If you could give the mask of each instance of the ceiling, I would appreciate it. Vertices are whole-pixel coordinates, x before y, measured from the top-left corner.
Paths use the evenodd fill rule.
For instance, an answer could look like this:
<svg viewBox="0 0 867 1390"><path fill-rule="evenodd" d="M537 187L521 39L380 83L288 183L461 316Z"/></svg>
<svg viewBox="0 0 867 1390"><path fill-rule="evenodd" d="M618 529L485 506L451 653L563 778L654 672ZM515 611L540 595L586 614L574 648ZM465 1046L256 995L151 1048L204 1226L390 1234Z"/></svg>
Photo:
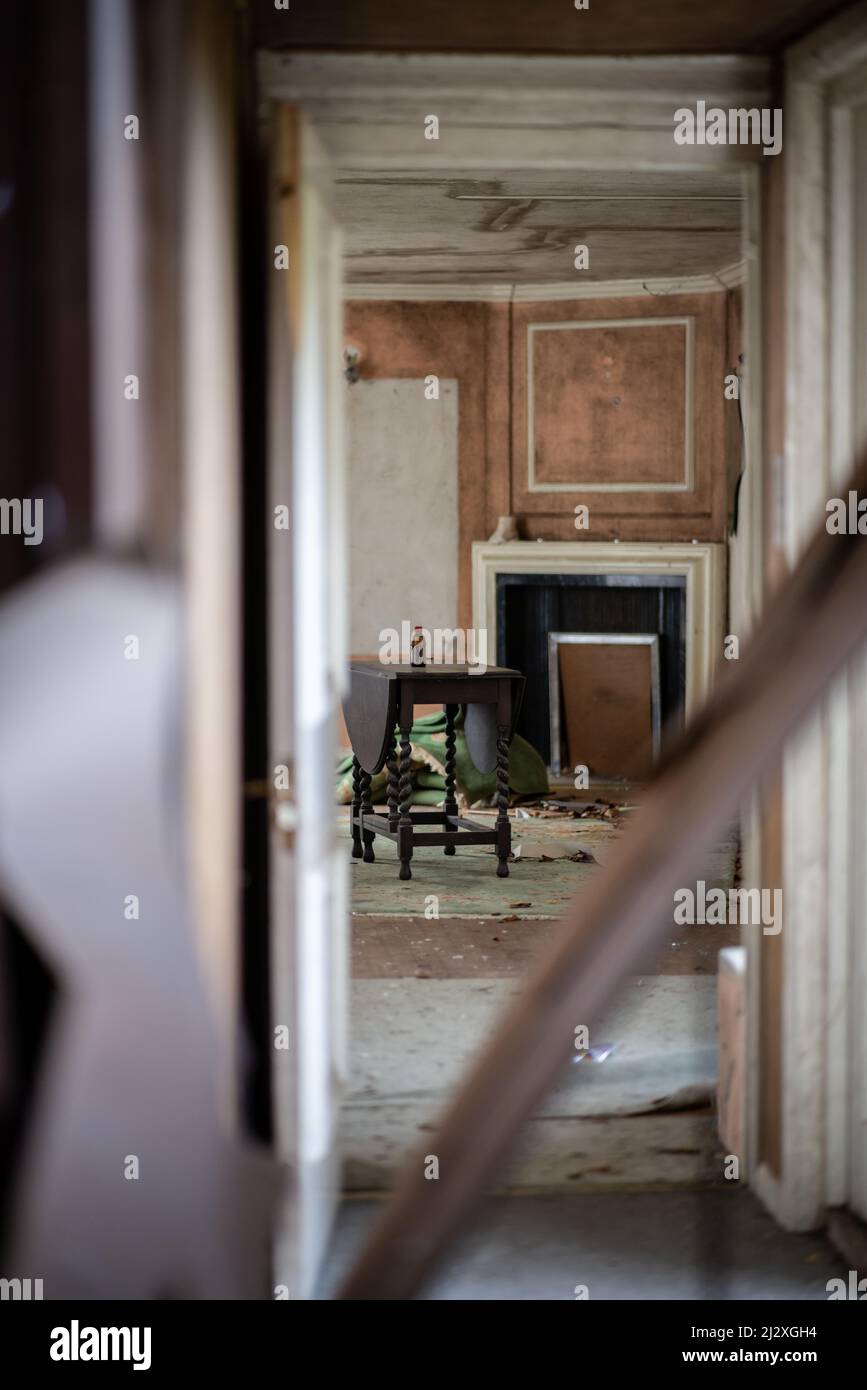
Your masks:
<svg viewBox="0 0 867 1390"><path fill-rule="evenodd" d="M589 269L580 271L581 282L655 279L714 274L741 259L741 187L739 171L721 169L715 173L595 171L578 175L536 170L517 170L491 177L490 171L463 171L453 178L434 171L383 173L336 170L337 213L344 230L347 281L350 287L401 285L522 285L566 282L575 278L574 247L585 243L589 249Z"/></svg>
<svg viewBox="0 0 867 1390"><path fill-rule="evenodd" d="M262 54L259 70L262 95L302 109L335 196L337 219L343 228L348 292L417 288L419 298L445 287L496 288L492 297L506 297L526 286L574 287L595 282L638 282L715 276L742 260L742 194L750 167L765 157L753 143L679 145L672 136L680 107L763 108L771 103L769 60L760 57L588 58L452 54ZM589 268L575 267L575 247L588 246ZM436 119L435 138L427 138L427 124Z"/></svg>
<svg viewBox="0 0 867 1390"><path fill-rule="evenodd" d="M569 0L426 0L414 5L405 0L331 0L290 4L289 9L276 9L273 0L251 0L254 43L263 48L376 49L398 51L484 52L589 54L773 53L830 15L848 7L844 0L717 0L713 4L695 0L590 0L589 9L578 11Z"/></svg>

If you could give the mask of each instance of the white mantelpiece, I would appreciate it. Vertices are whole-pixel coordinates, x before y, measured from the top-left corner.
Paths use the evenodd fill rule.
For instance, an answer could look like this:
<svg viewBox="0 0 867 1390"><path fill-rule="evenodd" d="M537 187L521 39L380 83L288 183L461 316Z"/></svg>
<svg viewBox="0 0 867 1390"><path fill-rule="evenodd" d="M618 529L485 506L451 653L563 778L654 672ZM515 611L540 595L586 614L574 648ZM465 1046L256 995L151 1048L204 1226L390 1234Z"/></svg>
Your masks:
<svg viewBox="0 0 867 1390"><path fill-rule="evenodd" d="M598 574L683 575L686 581L686 675L685 714L688 719L709 692L714 669L722 654L725 631L725 582L726 548L723 544L699 543L661 543L561 541L516 541L504 543L477 542L472 545L473 627L488 631L488 650L494 660L497 649L497 618L496 583L498 574Z"/></svg>

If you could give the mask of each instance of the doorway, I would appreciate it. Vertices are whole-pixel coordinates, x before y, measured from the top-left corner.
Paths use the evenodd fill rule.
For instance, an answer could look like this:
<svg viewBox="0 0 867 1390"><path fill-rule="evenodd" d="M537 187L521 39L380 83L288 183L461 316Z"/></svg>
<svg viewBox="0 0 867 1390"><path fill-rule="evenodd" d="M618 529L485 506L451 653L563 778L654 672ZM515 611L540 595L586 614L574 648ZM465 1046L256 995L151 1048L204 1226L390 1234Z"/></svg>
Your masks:
<svg viewBox="0 0 867 1390"><path fill-rule="evenodd" d="M748 624L753 597L757 487L742 444L759 399L756 370L748 407L727 409L721 383L728 375L743 383L756 317L754 174L749 150L683 159L647 117L644 90L633 88L636 126L613 142L602 131L611 84L592 95L569 59L542 73L533 60L460 60L371 58L352 73L359 120L344 124L333 103L353 61L333 54L317 63L315 86L294 57L270 55L262 67L264 91L302 111L318 139L344 238L343 396L350 498L349 655L375 657L383 630L422 621L457 631L476 628L473 546L488 544L501 518L518 518L518 534L503 547L561 545L580 566L585 542L622 572L619 546L701 548L715 553L709 608L687 604L688 672L697 641L710 641L704 680L713 679L728 569L729 628ZM555 923L559 906L614 852L641 791L633 782L577 788L573 776L544 784L513 794L512 876L498 885L481 850L419 863L411 886L400 883L387 845L370 865L352 860L353 949L351 1070L341 1124L344 1183L356 1195L387 1191L407 1149L432 1124L441 1101ZM540 1116L513 1189L714 1181L719 1158L712 1108L716 1081L716 952L739 937L674 935L662 962L651 963L599 1053L580 1048L580 1089L566 1085L576 1109ZM556 337L597 355L609 410L637 402L636 382L651 390L654 447L649 465L635 434L615 460L612 486L557 428L564 412L545 403L546 370L528 375L527 345L552 325L578 329ZM434 804L443 774L436 710L415 711L413 791ZM499 119L515 84L539 97L514 112L508 153L465 112L470 95ZM706 870L707 885L734 886L740 870L735 829ZM423 454L432 501L413 507L400 483ZM579 149L565 137L570 101L588 128ZM425 140L436 102L418 93L447 93L435 125L443 139ZM591 515L591 534L577 534L578 507ZM344 810L337 852L349 856ZM605 376L615 370L630 384L618 390ZM351 796L344 767L338 797Z"/></svg>

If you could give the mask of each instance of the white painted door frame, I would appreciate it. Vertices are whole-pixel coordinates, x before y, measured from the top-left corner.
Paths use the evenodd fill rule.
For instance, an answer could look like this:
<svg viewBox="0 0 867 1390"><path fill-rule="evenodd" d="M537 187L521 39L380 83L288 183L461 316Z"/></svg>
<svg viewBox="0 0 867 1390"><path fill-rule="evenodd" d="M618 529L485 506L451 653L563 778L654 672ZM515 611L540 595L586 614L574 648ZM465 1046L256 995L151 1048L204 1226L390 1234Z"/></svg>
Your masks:
<svg viewBox="0 0 867 1390"><path fill-rule="evenodd" d="M276 1144L288 1178L276 1251L275 1282L293 1298L310 1298L326 1246L339 1190L337 1123L347 1073L348 975L348 850L335 834L334 771L338 707L343 692L346 616L344 509L341 236L332 208L329 162L304 116L282 107L275 114L272 226L274 239L270 331L269 515L266 519L269 568L270 749L278 797L271 844L272 999L275 1028L285 1027L281 1046L275 1040L273 1083Z"/></svg>
<svg viewBox="0 0 867 1390"><path fill-rule="evenodd" d="M306 115L340 176L361 175L372 170L413 171L422 155L427 167L457 174L462 170L523 168L576 173L602 169L708 171L725 164L742 171L744 215L747 470L740 498L741 536L730 547L730 630L745 637L762 604L761 360L760 247L760 152L744 146L678 146L673 139L674 113L681 106L761 107L770 105L770 70L766 59L736 57L575 59L424 54L265 54L260 57L260 88L265 99L291 104ZM758 818L752 816L745 854L745 882L759 883ZM439 115L441 139L430 143L423 139L424 116L432 110ZM339 554L337 539L332 540L332 558Z"/></svg>
<svg viewBox="0 0 867 1390"><path fill-rule="evenodd" d="M847 1202L863 1221L867 1221L867 931L867 864L863 850L867 842L867 784L862 771L867 765L867 652L849 674L848 694L852 733L851 747L845 748L846 770L861 769L863 775L854 787L850 808L851 879L847 899L850 953L844 967L849 971L852 1065L848 1090L850 1127L848 1139L849 1183ZM867 99L867 67L862 67L858 76L859 105L848 110L848 139L843 147L849 157L848 168L852 178L853 217L850 223L850 260L842 266L842 279L849 271L848 284L841 284L839 298L852 305L851 336L851 426L858 449L867 444ZM835 467L834 479L841 482L842 468ZM850 298L853 285L857 293Z"/></svg>
<svg viewBox="0 0 867 1390"><path fill-rule="evenodd" d="M857 1195L852 1148L859 1108L862 1130L867 1117L867 1036L864 1030L864 922L863 841L859 848L854 804L857 730L853 723L853 672L840 679L823 706L785 755L783 787L783 1155L779 1179L763 1166L756 1174L756 1186L776 1217L790 1229L811 1229L823 1223L826 1207L848 1203ZM851 466L856 437L851 374L855 328L852 305L852 267L858 237L853 217L853 120L863 86L854 80L867 63L867 5L862 4L812 33L787 53L784 146L785 168L786 342L785 528L787 553L793 564ZM862 749L867 738L862 686L857 721ZM866 1198L861 1141L861 1199ZM862 204L861 235L867 233Z"/></svg>

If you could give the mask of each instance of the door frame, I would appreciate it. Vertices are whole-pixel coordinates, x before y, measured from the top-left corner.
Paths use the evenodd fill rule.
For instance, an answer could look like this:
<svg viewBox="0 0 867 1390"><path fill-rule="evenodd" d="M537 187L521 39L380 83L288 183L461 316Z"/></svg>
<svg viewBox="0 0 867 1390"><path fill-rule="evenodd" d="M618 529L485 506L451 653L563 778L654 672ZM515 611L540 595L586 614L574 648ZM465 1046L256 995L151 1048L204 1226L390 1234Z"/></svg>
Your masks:
<svg viewBox="0 0 867 1390"><path fill-rule="evenodd" d="M339 1193L338 1116L347 1077L349 944L348 865L344 842L337 842L334 800L334 751L337 745L337 717L345 681L346 580L343 566L345 518L342 422L342 247L333 205L329 159L305 115L279 101L272 109L269 193L269 264L268 503L264 519L268 565L269 771L273 778L270 857L271 975L272 1020L275 1026L272 1083L275 1148L288 1177L274 1251L275 1284L281 1298L310 1299L328 1240ZM288 510L288 526L281 524L280 509Z"/></svg>
<svg viewBox="0 0 867 1390"><path fill-rule="evenodd" d="M260 94L265 101L290 105L318 132L342 178L383 166L394 172L413 168L418 161L420 139L426 163L451 172L505 166L580 173L605 168L653 171L686 170L698 173L727 165L740 170L744 197L744 338L747 358L745 426L746 475L740 493L740 537L729 541L729 571L735 600L729 615L730 630L745 636L762 606L763 479L761 466L763 414L761 284L761 153L750 146L676 146L673 139L673 113L683 105L764 106L771 104L770 63L754 57L555 59L522 56L358 53L268 53L259 55ZM745 884L759 883L760 849L757 816L745 817ZM424 113L437 109L447 140L426 143L421 136ZM346 116L348 99L354 111L379 126L375 145ZM525 121L519 122L512 93L522 90ZM503 125L513 127L503 141ZM346 1017L337 1024L345 1034Z"/></svg>
<svg viewBox="0 0 867 1390"><path fill-rule="evenodd" d="M851 818L850 676L843 676L785 756L783 772L783 930L781 1071L782 1161L779 1175L762 1162L755 1173L756 1188L776 1218L789 1229L812 1229L824 1224L826 1207L847 1203L850 1194L849 1121L852 1098L850 981L857 908L853 893L855 858ZM809 34L785 54L785 370L786 398L783 490L785 549L792 565L851 466L853 438L849 384L845 384L841 412L834 411L852 347L849 276L854 239L850 217L854 184L849 152L856 72L867 63L867 4L861 4ZM829 198L838 213L829 229ZM867 1056L859 1063L863 1086Z"/></svg>

